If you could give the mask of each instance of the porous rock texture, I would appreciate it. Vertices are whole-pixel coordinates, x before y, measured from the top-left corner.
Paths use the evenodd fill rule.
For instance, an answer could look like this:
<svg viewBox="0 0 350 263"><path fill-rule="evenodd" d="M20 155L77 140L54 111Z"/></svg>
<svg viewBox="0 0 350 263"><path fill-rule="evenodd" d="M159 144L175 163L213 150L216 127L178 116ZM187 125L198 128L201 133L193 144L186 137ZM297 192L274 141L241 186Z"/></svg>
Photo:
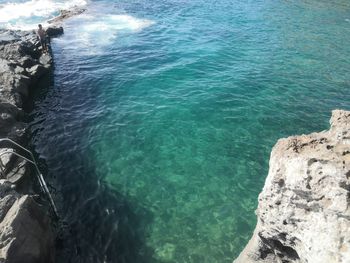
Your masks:
<svg viewBox="0 0 350 263"><path fill-rule="evenodd" d="M250 263L254 262L269 263L286 263L290 262L311 263L350 263L350 125L350 111L334 110L330 121L331 127L329 131L280 139L273 149L271 155L269 172L263 190L259 196L259 203L256 212L258 221L253 235L251 239L234 263Z"/></svg>
<svg viewBox="0 0 350 263"><path fill-rule="evenodd" d="M7 142L0 142L0 263L54 263L54 237L47 208L37 202L38 198L33 189L36 178L28 162L16 156L13 152L23 154L25 153ZM31 90L36 88L39 81L50 72L52 65L52 58L50 54L44 54L41 50L40 44L34 32L0 30L0 138L10 138L26 148L30 141L26 121L26 114L23 109L24 102L28 99ZM49 31L51 35L63 31L59 28Z"/></svg>

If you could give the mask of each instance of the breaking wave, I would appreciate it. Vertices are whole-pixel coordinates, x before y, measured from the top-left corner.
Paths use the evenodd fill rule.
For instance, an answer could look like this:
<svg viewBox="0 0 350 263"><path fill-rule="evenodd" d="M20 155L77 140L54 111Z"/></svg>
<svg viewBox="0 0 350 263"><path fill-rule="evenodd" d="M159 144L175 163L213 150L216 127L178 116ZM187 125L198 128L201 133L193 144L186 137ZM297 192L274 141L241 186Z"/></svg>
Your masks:
<svg viewBox="0 0 350 263"><path fill-rule="evenodd" d="M66 48L79 50L85 55L96 55L104 52L104 48L112 43L122 34L127 34L139 32L141 30L154 24L154 21L146 19L137 18L127 14L104 14L103 16L96 14L91 14L87 13L73 18L65 24L65 36L62 38L54 40L64 42Z"/></svg>
<svg viewBox="0 0 350 263"><path fill-rule="evenodd" d="M3 28L28 30L32 29L36 27L37 23L41 23L45 24L45 21L58 15L60 10L70 9L76 7L81 7L86 5L88 1L82 0L59 1L43 0L30 0L32 1L19 2L15 3L13 2L0 4L0 26Z"/></svg>

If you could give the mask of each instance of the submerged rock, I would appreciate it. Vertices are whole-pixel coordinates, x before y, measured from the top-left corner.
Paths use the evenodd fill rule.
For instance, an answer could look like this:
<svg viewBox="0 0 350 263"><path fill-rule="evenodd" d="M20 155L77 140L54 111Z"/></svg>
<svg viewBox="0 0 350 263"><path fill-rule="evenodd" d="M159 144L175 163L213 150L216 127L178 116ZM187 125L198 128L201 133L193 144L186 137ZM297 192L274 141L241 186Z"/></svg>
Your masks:
<svg viewBox="0 0 350 263"><path fill-rule="evenodd" d="M259 196L259 204L256 212L258 219L257 226L251 239L240 255L234 262L239 263L264 262L272 263L289 262L312 263L341 263L350 262L350 111L335 110L332 114L330 130L309 135L295 136L279 140L272 150L270 161L270 169L262 192Z"/></svg>

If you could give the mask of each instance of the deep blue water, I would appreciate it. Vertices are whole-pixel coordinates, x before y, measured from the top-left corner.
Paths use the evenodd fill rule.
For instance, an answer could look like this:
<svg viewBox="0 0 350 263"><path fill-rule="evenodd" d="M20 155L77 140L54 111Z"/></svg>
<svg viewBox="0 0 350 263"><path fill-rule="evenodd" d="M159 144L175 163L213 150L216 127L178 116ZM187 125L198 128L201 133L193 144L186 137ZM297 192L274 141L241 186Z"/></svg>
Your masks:
<svg viewBox="0 0 350 263"><path fill-rule="evenodd" d="M47 176L57 187L56 201L61 203L60 213L67 223L67 231L63 234L59 257L60 262L190 262L199 263L232 262L250 238L256 222L254 211L268 171L269 153L278 138L327 129L331 110L337 108L350 109L350 2L341 0L333 1L251 1L221 0L215 1L138 0L134 1L92 1L87 4L88 13L65 22L65 35L52 43L55 60L54 84L51 88L37 92L32 127L35 137L35 147L48 168Z"/></svg>

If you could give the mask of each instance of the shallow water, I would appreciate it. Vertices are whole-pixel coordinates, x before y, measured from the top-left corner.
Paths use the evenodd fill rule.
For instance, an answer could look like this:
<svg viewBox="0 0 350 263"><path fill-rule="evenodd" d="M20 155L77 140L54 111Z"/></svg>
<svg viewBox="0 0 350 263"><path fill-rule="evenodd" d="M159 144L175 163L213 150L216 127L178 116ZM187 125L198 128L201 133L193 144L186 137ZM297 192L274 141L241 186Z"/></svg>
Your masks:
<svg viewBox="0 0 350 263"><path fill-rule="evenodd" d="M32 124L36 150L47 165L48 177L57 184L57 201L61 201L61 214L68 223L66 236L70 241L64 242L59 259L63 262L119 262L232 262L249 239L254 228L257 198L266 178L270 151L278 138L327 129L331 110L337 108L350 109L350 88L350 4L346 1L247 1L223 0L211 2L201 0L189 1L156 0L152 2L138 0L134 1L96 1L88 3L89 12L66 22L65 35L53 41L55 61L55 82L50 89L37 92Z"/></svg>

